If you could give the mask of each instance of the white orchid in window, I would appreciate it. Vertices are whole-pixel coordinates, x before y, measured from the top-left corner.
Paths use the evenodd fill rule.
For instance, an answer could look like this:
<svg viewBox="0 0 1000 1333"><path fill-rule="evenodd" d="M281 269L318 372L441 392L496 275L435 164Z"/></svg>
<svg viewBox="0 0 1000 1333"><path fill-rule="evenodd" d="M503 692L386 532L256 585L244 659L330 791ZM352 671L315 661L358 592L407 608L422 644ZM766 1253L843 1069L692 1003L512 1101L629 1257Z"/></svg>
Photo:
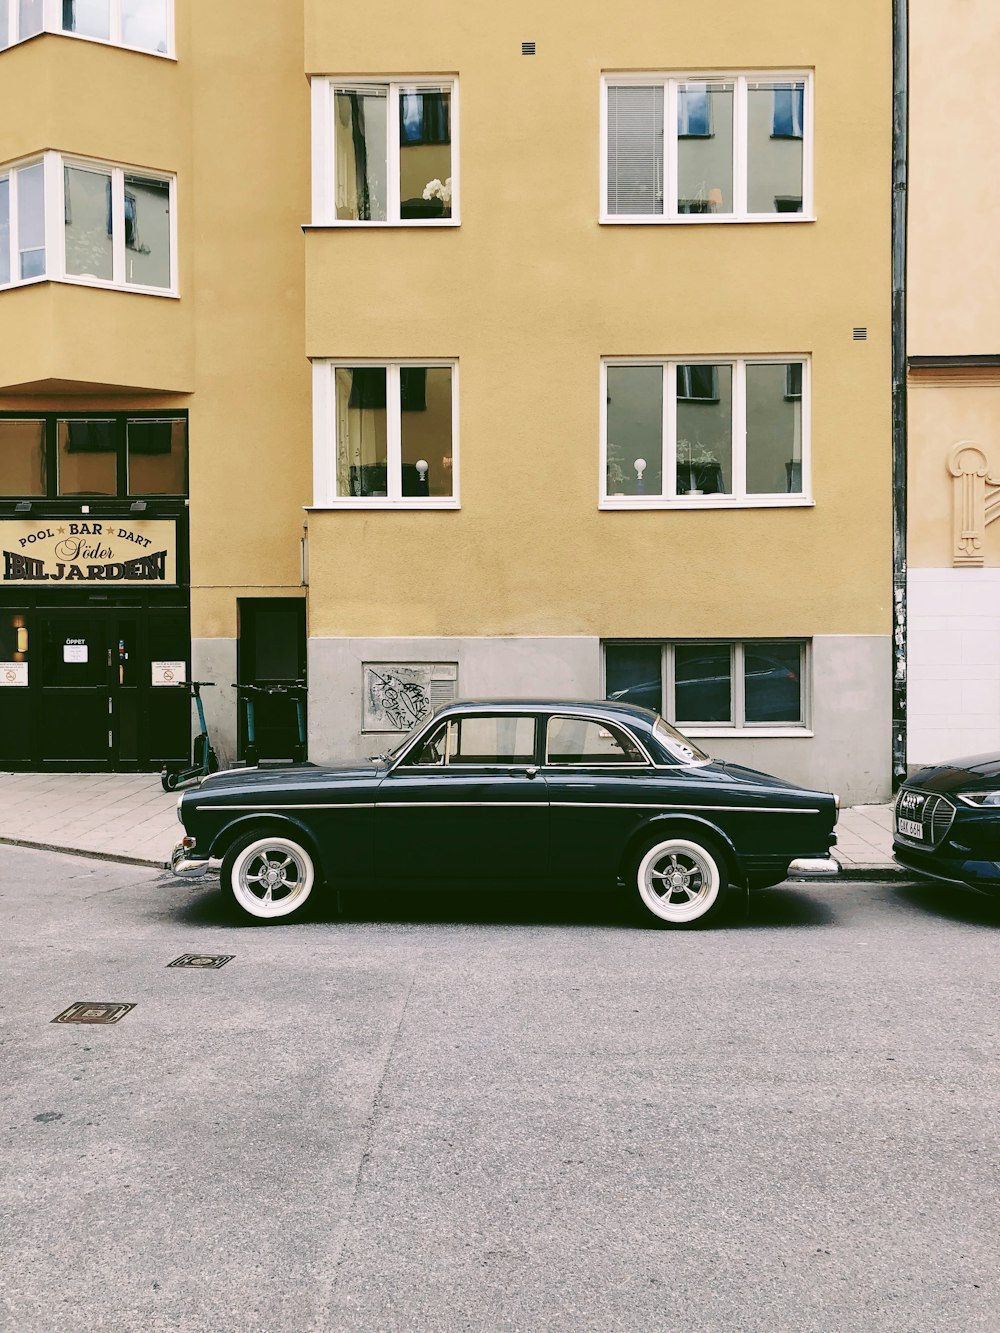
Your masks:
<svg viewBox="0 0 1000 1333"><path fill-rule="evenodd" d="M423 189L422 196L424 200L438 199L446 206L450 206L452 195L452 178L448 177L443 183L438 177L430 181Z"/></svg>

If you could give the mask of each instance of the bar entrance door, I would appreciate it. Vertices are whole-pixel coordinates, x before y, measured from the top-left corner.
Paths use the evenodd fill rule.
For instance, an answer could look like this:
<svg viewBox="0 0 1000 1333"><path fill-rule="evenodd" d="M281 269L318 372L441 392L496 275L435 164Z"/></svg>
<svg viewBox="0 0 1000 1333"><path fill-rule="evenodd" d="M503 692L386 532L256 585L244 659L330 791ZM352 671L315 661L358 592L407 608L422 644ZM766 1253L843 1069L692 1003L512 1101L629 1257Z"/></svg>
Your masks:
<svg viewBox="0 0 1000 1333"><path fill-rule="evenodd" d="M37 739L44 759L106 767L113 748L113 714L111 650L107 612L61 612L46 614L40 618L41 641L38 708L36 713Z"/></svg>
<svg viewBox="0 0 1000 1333"><path fill-rule="evenodd" d="M119 608L40 609L27 616L29 686L22 697L33 718L25 738L32 766L114 770L155 769L168 761L184 760L190 753L191 711L187 688L156 683L167 679L187 680L190 646L186 609ZM8 702L15 691L7 690L3 702Z"/></svg>

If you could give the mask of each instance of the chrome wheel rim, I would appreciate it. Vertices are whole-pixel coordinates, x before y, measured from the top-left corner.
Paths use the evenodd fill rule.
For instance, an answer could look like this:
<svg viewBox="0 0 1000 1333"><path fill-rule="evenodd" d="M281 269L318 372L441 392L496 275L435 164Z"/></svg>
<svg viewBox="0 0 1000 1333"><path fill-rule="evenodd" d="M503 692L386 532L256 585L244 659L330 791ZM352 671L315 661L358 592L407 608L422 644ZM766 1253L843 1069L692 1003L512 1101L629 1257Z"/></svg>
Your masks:
<svg viewBox="0 0 1000 1333"><path fill-rule="evenodd" d="M704 915L716 901L721 887L721 876L715 860L704 848L695 843L680 839L669 839L657 844L648 851L640 864L637 877L639 893L646 907L660 919L671 922L693 921Z"/></svg>
<svg viewBox="0 0 1000 1333"><path fill-rule="evenodd" d="M232 870L232 891L239 905L251 916L267 919L285 916L298 909L309 896L314 882L314 871L311 858L293 841L277 838L261 839L245 848L237 857Z"/></svg>

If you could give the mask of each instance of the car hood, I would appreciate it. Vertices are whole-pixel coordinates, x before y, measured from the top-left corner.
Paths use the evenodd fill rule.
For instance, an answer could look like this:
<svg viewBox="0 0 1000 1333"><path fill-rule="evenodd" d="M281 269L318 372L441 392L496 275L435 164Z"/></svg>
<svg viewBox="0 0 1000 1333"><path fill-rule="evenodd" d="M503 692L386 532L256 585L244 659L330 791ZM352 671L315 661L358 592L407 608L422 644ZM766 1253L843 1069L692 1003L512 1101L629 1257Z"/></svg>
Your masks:
<svg viewBox="0 0 1000 1333"><path fill-rule="evenodd" d="M301 764L276 767L234 769L216 773L202 780L196 791L210 795L238 790L283 788L292 785L298 787L339 785L356 780L370 780L381 766L375 762L363 760L349 760L326 765Z"/></svg>
<svg viewBox="0 0 1000 1333"><path fill-rule="evenodd" d="M942 793L960 790L986 790L1000 788L1000 754L993 753L954 759L938 765L926 767L909 777L904 785Z"/></svg>

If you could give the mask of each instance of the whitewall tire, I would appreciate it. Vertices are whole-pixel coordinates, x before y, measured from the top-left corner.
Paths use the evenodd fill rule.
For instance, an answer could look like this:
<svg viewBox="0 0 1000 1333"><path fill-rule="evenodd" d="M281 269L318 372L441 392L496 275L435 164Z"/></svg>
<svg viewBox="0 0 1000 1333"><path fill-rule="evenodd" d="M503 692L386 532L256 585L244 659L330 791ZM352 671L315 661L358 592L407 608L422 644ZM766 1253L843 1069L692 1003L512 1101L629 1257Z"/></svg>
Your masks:
<svg viewBox="0 0 1000 1333"><path fill-rule="evenodd" d="M728 880L723 856L713 843L685 836L666 836L657 839L639 858L635 865L635 881L640 901L649 914L665 925L682 927L697 922L703 922L720 914L727 896Z"/></svg>
<svg viewBox="0 0 1000 1333"><path fill-rule="evenodd" d="M223 861L220 876L222 886L242 913L256 920L273 920L286 919L300 912L311 895L317 879L316 866L311 852L295 838L281 834L265 834L258 831L247 835L232 846Z"/></svg>

